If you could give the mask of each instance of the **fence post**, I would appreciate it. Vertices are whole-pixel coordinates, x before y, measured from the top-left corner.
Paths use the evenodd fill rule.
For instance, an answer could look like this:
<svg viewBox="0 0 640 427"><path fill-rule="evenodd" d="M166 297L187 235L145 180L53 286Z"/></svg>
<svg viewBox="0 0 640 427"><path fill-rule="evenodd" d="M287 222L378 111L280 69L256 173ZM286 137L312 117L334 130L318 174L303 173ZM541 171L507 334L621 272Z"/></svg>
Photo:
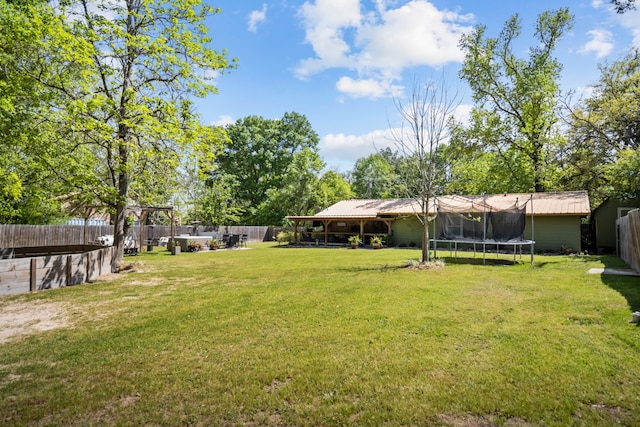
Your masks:
<svg viewBox="0 0 640 427"><path fill-rule="evenodd" d="M66 258L66 282L65 286L71 286L72 268L72 257L73 256L69 255Z"/></svg>
<svg viewBox="0 0 640 427"><path fill-rule="evenodd" d="M35 292L36 290L36 282L37 262L36 258L32 258L30 262L30 292Z"/></svg>

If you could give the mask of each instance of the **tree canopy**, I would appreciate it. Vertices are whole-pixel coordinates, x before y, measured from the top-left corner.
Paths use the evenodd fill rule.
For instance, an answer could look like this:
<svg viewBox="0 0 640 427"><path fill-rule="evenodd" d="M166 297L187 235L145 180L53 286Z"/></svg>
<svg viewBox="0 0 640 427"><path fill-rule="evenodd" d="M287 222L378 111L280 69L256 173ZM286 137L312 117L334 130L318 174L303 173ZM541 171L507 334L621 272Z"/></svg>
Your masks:
<svg viewBox="0 0 640 427"><path fill-rule="evenodd" d="M475 104L472 125L465 132L464 139L474 146L496 153L509 171L512 179L517 179L519 167L515 167L511 159L527 160L531 172L532 180L523 190L543 191L548 187L549 177L547 168L549 160L548 154L555 143L554 127L558 121L557 103L560 92L558 81L562 66L552 54L562 36L572 27L573 19L568 9L546 12L538 16L535 33L536 45L529 50L529 59L519 59L513 46L522 30L520 18L517 14L507 21L498 38L486 37L486 26L479 25L469 34L462 37L460 44L466 53L460 75L471 87Z"/></svg>
<svg viewBox="0 0 640 427"><path fill-rule="evenodd" d="M601 76L593 88L592 94L570 110L568 142L564 149L565 163L563 178L565 186L587 189L597 202L607 197L614 197L623 199L640 196L640 110L640 53L638 49L632 49L624 58L609 65L600 66Z"/></svg>
<svg viewBox="0 0 640 427"><path fill-rule="evenodd" d="M114 237L121 258L124 238L125 208L129 200L131 184L151 168L162 171L177 167L184 152L190 147L202 155L212 155L217 151L211 148L222 142L210 128L202 125L193 110L191 98L204 96L217 90L212 81L215 72L223 72L235 65L226 59L226 53L213 50L203 21L219 11L199 0L126 0L122 2L100 2L96 4L87 0L60 3L55 10L45 5L25 10L20 25L36 46L29 51L29 61L6 61L12 73L29 85L50 94L48 109L39 121L49 123L60 138L41 138L38 152L51 153L51 159L64 158L64 166L73 167L73 173L65 176L70 192L108 206L115 214ZM77 77L72 80L67 79L68 72ZM10 25L16 25L16 20L8 19Z"/></svg>
<svg viewBox="0 0 640 427"><path fill-rule="evenodd" d="M220 155L217 162L222 173L235 176L237 180L234 197L244 213L240 220L247 224L280 224L283 220L284 216L308 211L317 204L307 199L312 193L309 189L317 179L316 175L325 166L318 154L318 136L305 116L295 112L285 113L281 119L270 120L257 116L245 117L226 127L229 142ZM286 212L286 208L292 209Z"/></svg>
<svg viewBox="0 0 640 427"><path fill-rule="evenodd" d="M361 158L356 161L353 169L351 173L351 188L356 197L366 199L402 197L406 194L402 193L403 188L399 178L402 174L401 167L402 160L399 155L388 148Z"/></svg>

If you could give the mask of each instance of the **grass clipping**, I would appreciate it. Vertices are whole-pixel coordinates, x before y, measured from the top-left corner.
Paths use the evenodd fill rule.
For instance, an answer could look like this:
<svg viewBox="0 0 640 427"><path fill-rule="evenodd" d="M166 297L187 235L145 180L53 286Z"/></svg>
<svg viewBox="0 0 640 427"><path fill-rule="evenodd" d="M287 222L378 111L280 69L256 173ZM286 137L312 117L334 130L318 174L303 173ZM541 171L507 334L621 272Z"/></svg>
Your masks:
<svg viewBox="0 0 640 427"><path fill-rule="evenodd" d="M419 260L411 259L407 260L405 265L407 269L414 270L434 270L444 268L445 264L444 260L440 259L433 260L426 262L420 262Z"/></svg>

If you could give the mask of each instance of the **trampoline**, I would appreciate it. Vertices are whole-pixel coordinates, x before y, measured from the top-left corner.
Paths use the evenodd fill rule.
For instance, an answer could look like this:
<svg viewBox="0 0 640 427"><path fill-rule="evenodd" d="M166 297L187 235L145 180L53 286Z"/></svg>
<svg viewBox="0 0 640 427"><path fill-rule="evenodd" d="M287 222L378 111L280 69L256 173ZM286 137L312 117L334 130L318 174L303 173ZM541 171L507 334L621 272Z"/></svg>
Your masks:
<svg viewBox="0 0 640 427"><path fill-rule="evenodd" d="M436 216L433 222L433 239L429 239L436 257L439 243L449 244L449 250L454 251L456 259L459 247L472 247L475 255L481 247L484 262L486 258L487 248L495 247L498 254L501 247L510 248L514 255L514 263L519 252L521 258L523 246L530 248L531 262L533 264L534 245L533 234L534 226L532 196L523 203L517 198L513 200L503 199L499 203L488 204L484 194L480 196L449 196L445 201L441 199L436 199ZM531 241L524 238L527 204L531 211Z"/></svg>

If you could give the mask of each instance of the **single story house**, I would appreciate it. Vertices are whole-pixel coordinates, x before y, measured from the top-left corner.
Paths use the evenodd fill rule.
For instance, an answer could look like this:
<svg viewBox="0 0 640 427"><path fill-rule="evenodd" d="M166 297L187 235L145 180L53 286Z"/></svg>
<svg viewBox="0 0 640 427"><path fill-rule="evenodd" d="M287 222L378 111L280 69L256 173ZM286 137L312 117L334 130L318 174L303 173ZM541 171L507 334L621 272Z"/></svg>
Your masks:
<svg viewBox="0 0 640 427"><path fill-rule="evenodd" d="M482 195L474 196L460 196L454 195L440 196L430 203L428 214L436 219L430 223L430 239L435 235L439 239L437 210L442 206L462 206L462 202L474 204L474 213L469 212L467 216L471 217L481 212L496 212L518 206L525 211L525 222L523 239L535 240L535 251L559 251L566 248L578 252L581 248L581 220L591 213L587 191L569 191L562 192ZM388 244L395 246L421 246L423 226L417 217L421 210L419 202L415 199L402 198L400 199L371 199L367 200L355 199L341 201L312 216L290 216L289 219L294 222L297 240L321 244L346 243L349 236L358 234L366 244L373 235L389 235Z"/></svg>

